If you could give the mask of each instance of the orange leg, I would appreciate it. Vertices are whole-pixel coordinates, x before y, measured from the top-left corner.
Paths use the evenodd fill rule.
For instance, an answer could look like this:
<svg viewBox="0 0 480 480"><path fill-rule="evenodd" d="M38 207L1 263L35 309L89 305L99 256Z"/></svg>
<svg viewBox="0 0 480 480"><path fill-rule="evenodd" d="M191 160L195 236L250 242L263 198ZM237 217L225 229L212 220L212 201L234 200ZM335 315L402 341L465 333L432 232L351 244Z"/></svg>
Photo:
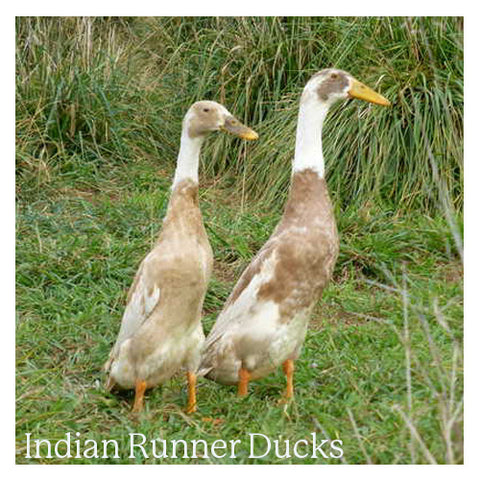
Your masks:
<svg viewBox="0 0 480 480"><path fill-rule="evenodd" d="M145 381L141 380L137 380L135 384L135 397L133 409L132 411L136 413L139 412L143 411L143 401L144 395L146 388L147 385Z"/></svg>
<svg viewBox="0 0 480 480"><path fill-rule="evenodd" d="M248 391L248 385L250 378L250 373L246 369L242 367L239 371L238 395L238 396L243 397L247 395Z"/></svg>
<svg viewBox="0 0 480 480"><path fill-rule="evenodd" d="M196 403L196 377L195 373L191 372L187 372L188 392L188 403L186 413L189 414L193 413L197 410Z"/></svg>
<svg viewBox="0 0 480 480"><path fill-rule="evenodd" d="M286 395L285 393L286 398L292 398L294 395L293 383L294 361L291 359L287 359L283 364L283 369L286 376L287 383L286 390Z"/></svg>

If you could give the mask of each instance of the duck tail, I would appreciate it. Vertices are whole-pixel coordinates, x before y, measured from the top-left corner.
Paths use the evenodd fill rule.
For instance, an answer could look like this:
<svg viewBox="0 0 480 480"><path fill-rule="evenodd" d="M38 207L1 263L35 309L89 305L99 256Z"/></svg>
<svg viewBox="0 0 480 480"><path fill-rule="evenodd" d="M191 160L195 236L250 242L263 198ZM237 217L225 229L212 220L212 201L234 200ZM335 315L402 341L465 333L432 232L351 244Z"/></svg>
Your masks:
<svg viewBox="0 0 480 480"><path fill-rule="evenodd" d="M213 366L204 364L202 363L197 370L196 375L199 377L203 377L209 374L213 368Z"/></svg>
<svg viewBox="0 0 480 480"><path fill-rule="evenodd" d="M111 371L111 367L114 359L113 354L113 350L112 350L107 361L105 363L103 367L104 372L108 373L107 374L107 378L105 382L105 388L107 391L111 391L114 387L116 384L115 380L113 378L110 373Z"/></svg>
<svg viewBox="0 0 480 480"><path fill-rule="evenodd" d="M105 388L109 393L115 387L116 383L112 376L108 375L107 379L105 383Z"/></svg>

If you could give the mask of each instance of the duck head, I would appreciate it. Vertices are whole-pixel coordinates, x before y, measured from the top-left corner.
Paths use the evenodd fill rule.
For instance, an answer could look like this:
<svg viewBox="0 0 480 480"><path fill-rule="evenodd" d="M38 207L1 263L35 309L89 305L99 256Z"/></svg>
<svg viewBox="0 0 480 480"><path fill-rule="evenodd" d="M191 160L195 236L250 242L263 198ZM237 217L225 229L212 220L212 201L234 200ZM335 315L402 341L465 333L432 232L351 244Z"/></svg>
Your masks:
<svg viewBox="0 0 480 480"><path fill-rule="evenodd" d="M218 131L225 131L246 140L258 140L258 135L255 131L244 125L237 119L222 105L216 102L204 100L196 102L190 107L184 119L184 129L187 131L190 138L204 137L211 132Z"/></svg>
<svg viewBox="0 0 480 480"><path fill-rule="evenodd" d="M311 78L306 85L302 97L302 102L314 103L319 102L325 105L330 106L338 100L350 98L357 98L372 103L385 106L391 106L390 102L384 97L359 81L347 72L337 69L330 68L319 71Z"/></svg>

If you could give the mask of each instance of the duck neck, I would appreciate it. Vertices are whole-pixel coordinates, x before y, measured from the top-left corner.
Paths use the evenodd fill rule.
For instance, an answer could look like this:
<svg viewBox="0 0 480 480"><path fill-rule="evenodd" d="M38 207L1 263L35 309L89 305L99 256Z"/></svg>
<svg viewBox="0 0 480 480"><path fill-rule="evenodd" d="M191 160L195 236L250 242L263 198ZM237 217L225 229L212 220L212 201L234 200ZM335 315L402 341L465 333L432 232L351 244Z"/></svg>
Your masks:
<svg viewBox="0 0 480 480"><path fill-rule="evenodd" d="M323 122L328 112L329 106L324 103L318 104L318 102L301 102L300 104L297 127L296 138L295 154L293 162L293 173L299 172L307 169L314 170L322 179L324 176L324 161L322 147L322 132Z"/></svg>
<svg viewBox="0 0 480 480"><path fill-rule="evenodd" d="M188 179L192 181L196 184L198 184L198 169L200 152L204 137L190 137L186 128L185 127L182 131L179 153L177 159L177 164L172 189L174 189L181 181Z"/></svg>

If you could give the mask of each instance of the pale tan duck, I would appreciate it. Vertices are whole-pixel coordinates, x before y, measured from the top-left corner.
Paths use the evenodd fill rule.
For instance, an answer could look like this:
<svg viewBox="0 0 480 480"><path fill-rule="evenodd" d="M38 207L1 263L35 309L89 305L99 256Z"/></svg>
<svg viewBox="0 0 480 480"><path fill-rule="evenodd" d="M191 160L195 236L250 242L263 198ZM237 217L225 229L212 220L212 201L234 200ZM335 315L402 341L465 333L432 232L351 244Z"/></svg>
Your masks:
<svg viewBox="0 0 480 480"><path fill-rule="evenodd" d="M349 73L336 69L325 69L314 75L305 86L300 102L290 194L282 218L272 235L240 277L217 320L205 343L199 374L223 384L238 384L238 395L247 395L248 381L263 377L282 365L287 379L286 398L293 397L293 380L294 360L298 358L306 333L311 311L331 277L339 249L339 242L333 210L324 176L324 163L322 149L322 125L330 106L336 101L352 97L383 105L389 105L388 100L356 80Z"/></svg>
<svg viewBox="0 0 480 480"><path fill-rule="evenodd" d="M204 227L198 199L198 168L200 149L208 133L219 130L227 131L245 139L252 140L258 138L257 134L234 118L225 107L213 101L199 101L191 106L183 120L181 141L171 195L161 231L155 246L141 263L129 292L119 334L105 367L108 373L107 388L112 389L115 385L124 389L135 389L134 411L142 410L144 391L166 381L181 369L186 369L188 384L188 401L187 412L192 413L196 408L195 386L196 380L195 373L199 365L201 349L205 339L201 323L201 311L212 267L213 254Z"/></svg>

